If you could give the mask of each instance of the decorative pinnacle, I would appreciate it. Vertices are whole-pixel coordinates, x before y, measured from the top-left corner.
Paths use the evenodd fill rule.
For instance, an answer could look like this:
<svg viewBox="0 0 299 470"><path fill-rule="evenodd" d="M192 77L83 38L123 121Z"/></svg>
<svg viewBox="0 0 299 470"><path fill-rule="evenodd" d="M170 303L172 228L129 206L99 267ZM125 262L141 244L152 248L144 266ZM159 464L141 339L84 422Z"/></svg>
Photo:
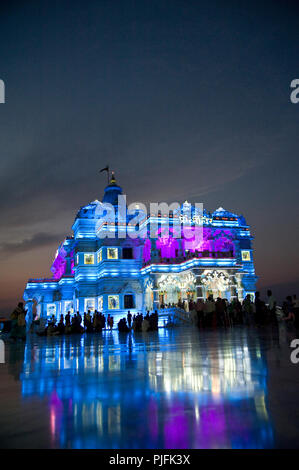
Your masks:
<svg viewBox="0 0 299 470"><path fill-rule="evenodd" d="M111 184L115 184L116 183L115 174L113 170L111 173L110 185Z"/></svg>

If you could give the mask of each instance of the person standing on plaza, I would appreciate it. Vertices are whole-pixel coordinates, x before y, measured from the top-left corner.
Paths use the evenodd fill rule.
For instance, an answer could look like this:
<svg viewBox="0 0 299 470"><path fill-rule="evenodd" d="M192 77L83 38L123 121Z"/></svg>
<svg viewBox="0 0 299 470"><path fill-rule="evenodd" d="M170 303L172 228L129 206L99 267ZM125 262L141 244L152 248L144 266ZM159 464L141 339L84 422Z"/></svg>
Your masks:
<svg viewBox="0 0 299 470"><path fill-rule="evenodd" d="M215 302L213 298L213 295L209 295L208 299L205 304L206 323L206 326L211 327L213 324L214 319L215 315L216 308L215 306Z"/></svg>
<svg viewBox="0 0 299 470"><path fill-rule="evenodd" d="M132 317L132 315L130 311L128 311L127 318L128 325L129 329L131 329Z"/></svg>
<svg viewBox="0 0 299 470"><path fill-rule="evenodd" d="M256 292L255 295L255 322L257 326L262 326L264 323L264 303L260 298L260 292Z"/></svg>
<svg viewBox="0 0 299 470"><path fill-rule="evenodd" d="M218 327L219 326L225 326L225 306L223 303L222 299L219 297L218 297L215 303L216 315L216 319Z"/></svg>
<svg viewBox="0 0 299 470"><path fill-rule="evenodd" d="M196 303L195 306L196 311L197 315L197 324L198 328L202 328L203 327L204 319L204 309L205 305L202 298L198 298Z"/></svg>
<svg viewBox="0 0 299 470"><path fill-rule="evenodd" d="M276 308L276 300L273 295L271 290L268 290L267 293L268 299L268 303L269 319L271 323L275 324L277 323Z"/></svg>
<svg viewBox="0 0 299 470"><path fill-rule="evenodd" d="M295 319L295 327L298 328L299 328L299 298L298 300L296 294L294 294L293 297L293 303Z"/></svg>
<svg viewBox="0 0 299 470"><path fill-rule="evenodd" d="M250 294L247 294L243 302L243 306L244 322L247 326L251 326L253 323L253 315L254 311L253 304L251 301Z"/></svg>
<svg viewBox="0 0 299 470"><path fill-rule="evenodd" d="M26 338L26 321L25 319L26 315L26 311L24 310L23 303L19 301L18 305L15 310L11 313L12 326L10 334L10 338L16 341L18 338L23 340L23 342Z"/></svg>

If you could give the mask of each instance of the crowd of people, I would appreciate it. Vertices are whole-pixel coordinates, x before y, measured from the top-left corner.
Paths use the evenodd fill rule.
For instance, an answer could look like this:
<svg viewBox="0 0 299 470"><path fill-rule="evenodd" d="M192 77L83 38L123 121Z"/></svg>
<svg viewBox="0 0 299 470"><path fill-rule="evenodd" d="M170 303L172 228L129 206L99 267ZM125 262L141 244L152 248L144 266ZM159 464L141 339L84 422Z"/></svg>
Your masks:
<svg viewBox="0 0 299 470"><path fill-rule="evenodd" d="M199 328L212 327L226 327L244 324L248 326L255 325L260 326L277 321L276 313L273 314L273 312L260 298L259 292L257 292L255 296L255 301L253 302L249 294L246 296L242 303L237 298L233 298L231 302L218 297L215 301L211 294L205 302L201 298L193 305L189 306L194 323L196 323ZM274 311L277 306L273 306Z"/></svg>
<svg viewBox="0 0 299 470"><path fill-rule="evenodd" d="M299 327L299 300L296 295L292 295L294 296L287 296L285 300L282 305L282 309L285 321L289 323L290 324L294 323L296 327Z"/></svg>
<svg viewBox="0 0 299 470"><path fill-rule="evenodd" d="M149 312L144 316L140 313L132 315L130 311L129 311L126 319L125 317L118 322L118 330L124 332L128 332L132 330L136 332L158 331L158 312L156 311L151 314Z"/></svg>
<svg viewBox="0 0 299 470"><path fill-rule="evenodd" d="M187 312L194 325L201 329L206 328L228 327L236 325L261 326L278 323L277 304L271 290L267 290L267 301L262 300L259 292L255 292L254 301L249 293L241 303L236 296L231 302L219 297L215 300L211 294L206 301L200 298L195 302L191 299L187 302L180 301L176 304L161 305L161 308L176 307L183 309ZM106 319L104 314L95 310L93 314L89 309L83 316L78 312L72 315L69 311L65 316L61 314L58 322L54 315L49 319L41 318L34 321L34 331L41 336L49 336L90 333L100 333L104 328L112 330L114 325L113 316L109 314ZM139 313L133 315L128 311L127 317L123 317L118 323L117 327L120 332L139 332L156 331L158 327L158 311L148 312L144 315ZM10 337L14 342L18 339L26 340L26 312L21 301L11 315L11 324ZM299 299L294 295L286 297L281 309L282 316L281 320L289 327L299 328ZM169 318L169 326L172 318Z"/></svg>
<svg viewBox="0 0 299 470"><path fill-rule="evenodd" d="M88 312L84 314L83 319L79 312L78 312L72 316L69 311L65 316L61 314L58 323L54 315L48 320L41 318L34 322L35 324L35 332L40 336L53 336L73 334L94 333L99 333L106 328L112 330L114 325L114 320L112 315L108 314L107 319L106 319L104 314L95 310L93 315L89 309ZM143 331L153 331L158 329L158 313L156 312L150 314L149 312L144 316L141 314L132 315L130 311L128 311L127 317L122 318L118 323L118 330L121 332L128 332L132 330L136 332Z"/></svg>
<svg viewBox="0 0 299 470"><path fill-rule="evenodd" d="M192 299L187 302L179 302L176 306L190 313L192 321L200 328L211 327L225 327L243 324L249 326L255 325L258 326L264 326L270 324L277 324L278 320L277 309L277 303L273 295L271 290L267 290L267 301L261 300L260 292L256 292L253 301L249 293L241 303L236 296L230 303L227 299L218 297L215 301L211 294L206 301L199 299L195 302ZM289 326L293 325L299 329L299 299L294 295L287 297L282 307L282 320ZM167 307L175 306L173 303Z"/></svg>
<svg viewBox="0 0 299 470"><path fill-rule="evenodd" d="M48 320L41 318L34 322L36 328L34 329L39 336L54 336L66 334L83 334L84 332L91 333L95 332L98 333L105 329L106 325L106 317L100 312L96 311L92 314L90 310L84 314L83 319L79 311L72 316L70 310L65 316L61 314L58 323L54 315ZM108 314L107 320L107 324L110 329L112 329L114 323L113 318Z"/></svg>

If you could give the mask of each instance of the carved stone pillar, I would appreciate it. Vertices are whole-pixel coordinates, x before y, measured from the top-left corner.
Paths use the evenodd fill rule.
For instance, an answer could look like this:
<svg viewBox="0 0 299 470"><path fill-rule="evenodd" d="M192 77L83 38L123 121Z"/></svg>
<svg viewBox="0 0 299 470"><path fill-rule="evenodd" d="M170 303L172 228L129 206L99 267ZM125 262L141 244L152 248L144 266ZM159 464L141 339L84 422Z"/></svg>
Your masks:
<svg viewBox="0 0 299 470"><path fill-rule="evenodd" d="M154 274L152 279L153 283L153 310L159 309L159 294L157 280L157 276L155 275Z"/></svg>
<svg viewBox="0 0 299 470"><path fill-rule="evenodd" d="M239 300L242 301L243 299L243 294L244 290L242 281L242 277L243 277L242 273L238 273L235 275L237 282L237 295Z"/></svg>
<svg viewBox="0 0 299 470"><path fill-rule="evenodd" d="M201 282L201 273L200 269L197 268L193 270L193 272L196 277L196 300L200 298L203 299L204 299L204 293L203 286Z"/></svg>
<svg viewBox="0 0 299 470"><path fill-rule="evenodd" d="M235 285L231 285L230 288L230 300L236 299L237 297L237 292L236 287Z"/></svg>

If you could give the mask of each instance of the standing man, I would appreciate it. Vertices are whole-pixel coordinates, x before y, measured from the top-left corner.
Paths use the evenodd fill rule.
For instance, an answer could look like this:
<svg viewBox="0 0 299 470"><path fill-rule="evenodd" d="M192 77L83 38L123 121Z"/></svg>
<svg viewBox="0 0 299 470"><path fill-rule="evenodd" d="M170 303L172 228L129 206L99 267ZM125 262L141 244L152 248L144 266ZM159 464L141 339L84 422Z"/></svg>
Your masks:
<svg viewBox="0 0 299 470"><path fill-rule="evenodd" d="M295 318L295 327L298 328L299 328L299 298L298 300L296 294L294 294L293 297L293 302Z"/></svg>
<svg viewBox="0 0 299 470"><path fill-rule="evenodd" d="M131 329L132 315L130 311L129 310L127 316L127 320L129 328L130 329Z"/></svg>
<svg viewBox="0 0 299 470"><path fill-rule="evenodd" d="M215 314L216 306L215 308L215 303L213 298L213 294L208 297L208 299L205 304L205 309L207 324L208 327L210 327L214 326L216 322Z"/></svg>
<svg viewBox="0 0 299 470"><path fill-rule="evenodd" d="M255 322L257 326L262 326L264 323L264 303L260 298L260 292L256 292L255 295Z"/></svg>
<svg viewBox="0 0 299 470"><path fill-rule="evenodd" d="M251 326L253 322L253 304L251 301L250 294L247 294L246 297L243 302L244 321L247 326Z"/></svg>
<svg viewBox="0 0 299 470"><path fill-rule="evenodd" d="M268 301L268 308L270 316L270 322L274 324L278 323L277 322L276 309L276 300L273 295L271 290L269 290L267 291Z"/></svg>

